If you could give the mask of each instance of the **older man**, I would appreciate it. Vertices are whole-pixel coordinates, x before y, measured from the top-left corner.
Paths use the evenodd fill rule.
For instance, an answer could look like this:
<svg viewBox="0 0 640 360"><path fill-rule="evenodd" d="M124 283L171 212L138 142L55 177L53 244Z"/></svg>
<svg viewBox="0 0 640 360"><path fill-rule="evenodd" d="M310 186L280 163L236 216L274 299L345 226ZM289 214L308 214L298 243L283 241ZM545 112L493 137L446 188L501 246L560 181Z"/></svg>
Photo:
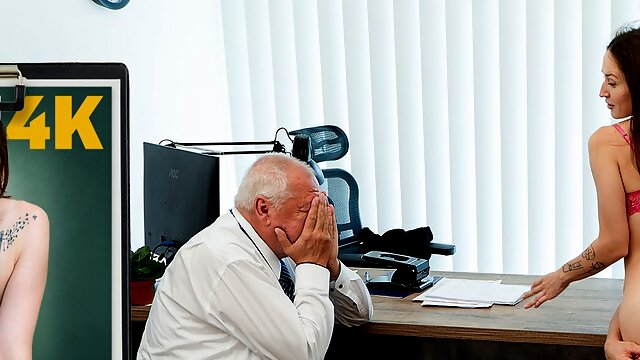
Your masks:
<svg viewBox="0 0 640 360"><path fill-rule="evenodd" d="M219 217L214 224L203 230L182 247L166 271L155 297L138 354L139 359L322 359L327 350L335 321L348 325L356 325L369 320L373 310L370 296L360 277L338 261L338 237L333 208L308 167L294 158L282 155L268 155L257 160L246 173L235 198L235 207Z"/></svg>

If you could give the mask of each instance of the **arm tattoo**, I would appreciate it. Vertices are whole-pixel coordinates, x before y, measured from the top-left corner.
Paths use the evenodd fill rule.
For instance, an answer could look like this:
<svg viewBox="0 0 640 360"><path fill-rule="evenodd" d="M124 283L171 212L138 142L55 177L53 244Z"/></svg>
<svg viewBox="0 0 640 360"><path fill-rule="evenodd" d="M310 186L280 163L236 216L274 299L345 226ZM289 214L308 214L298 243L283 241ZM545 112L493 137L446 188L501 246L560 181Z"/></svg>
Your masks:
<svg viewBox="0 0 640 360"><path fill-rule="evenodd" d="M31 221L37 220L37 215L30 215L29 213L25 213L25 215L18 218L17 222L8 229L0 230L0 248L2 252L7 251L12 244L15 240L19 232Z"/></svg>
<svg viewBox="0 0 640 360"><path fill-rule="evenodd" d="M591 272L596 273L605 268L605 264L599 261L593 261L595 262L591 262L591 264L590 268L588 271L590 274ZM594 260L596 256L595 255L595 250L594 250L592 245L591 245L582 253L582 257L586 260Z"/></svg>
<svg viewBox="0 0 640 360"><path fill-rule="evenodd" d="M604 263L600 262L595 262L591 264L591 270L590 268L589 272L597 272L605 268L605 267Z"/></svg>
<svg viewBox="0 0 640 360"><path fill-rule="evenodd" d="M583 267L581 263L581 261L578 261L574 263L568 263L564 265L563 266L563 272L565 273L576 270L582 269Z"/></svg>
<svg viewBox="0 0 640 360"><path fill-rule="evenodd" d="M595 257L595 252L592 245L590 245L587 249L586 248L582 254L582 257L587 260L593 260Z"/></svg>

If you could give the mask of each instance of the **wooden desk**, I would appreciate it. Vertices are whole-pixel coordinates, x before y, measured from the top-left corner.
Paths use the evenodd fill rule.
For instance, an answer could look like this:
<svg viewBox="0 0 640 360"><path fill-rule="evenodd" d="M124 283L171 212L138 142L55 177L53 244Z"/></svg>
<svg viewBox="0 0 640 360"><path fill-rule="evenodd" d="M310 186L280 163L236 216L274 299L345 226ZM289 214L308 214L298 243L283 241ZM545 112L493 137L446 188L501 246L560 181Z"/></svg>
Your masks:
<svg viewBox="0 0 640 360"><path fill-rule="evenodd" d="M419 302L408 301L418 295L412 295L404 299L398 299L373 296L374 316L371 322L360 327L361 331L371 334L379 334L403 336L481 340L544 344L573 345L603 347L610 320L622 298L622 280L600 279L591 278L574 283L559 296L536 309L524 310L525 300L514 306L495 305L487 309L468 309L433 307L422 307ZM453 278L492 280L501 279L504 284L530 284L537 276L431 272L435 274Z"/></svg>
<svg viewBox="0 0 640 360"><path fill-rule="evenodd" d="M558 297L536 309L524 310L524 301L515 306L496 305L488 309L468 309L433 307L422 307L419 302L410 301L416 294L401 299L373 296L374 316L370 323L348 330L362 334L383 335L406 337L482 340L536 344L547 344L602 347L605 340L609 322L622 297L622 280L600 279L591 278L574 283ZM504 284L530 284L537 276L431 272L434 274L454 278L493 280L501 278ZM150 306L132 306L132 321L146 321ZM361 268L360 275L365 272Z"/></svg>

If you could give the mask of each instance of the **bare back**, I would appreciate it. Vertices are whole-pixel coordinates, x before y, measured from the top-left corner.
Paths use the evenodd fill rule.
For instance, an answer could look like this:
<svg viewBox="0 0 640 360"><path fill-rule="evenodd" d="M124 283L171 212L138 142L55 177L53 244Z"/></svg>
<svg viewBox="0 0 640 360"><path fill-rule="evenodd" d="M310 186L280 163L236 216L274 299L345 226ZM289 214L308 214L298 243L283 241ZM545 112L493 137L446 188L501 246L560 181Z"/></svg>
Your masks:
<svg viewBox="0 0 640 360"><path fill-rule="evenodd" d="M640 175L635 166L635 162L629 138L623 135L630 133L629 121L625 121L619 124L619 128L609 127L611 137L609 148L610 153L618 164L620 175L624 189L628 220L629 234L628 252L624 259L625 270L624 293L619 314L621 332L624 339L633 342L640 343L640 328L636 325L640 319L640 213L637 209L640 198Z"/></svg>
<svg viewBox="0 0 640 360"><path fill-rule="evenodd" d="M635 166L635 160L631 148L624 138L616 131L611 131L612 138L611 143L612 152L618 164L621 179L624 187L626 200L636 193L640 192L640 174ZM628 285L632 288L636 286L640 289L640 212L635 212L628 215L629 233L629 248L627 256L625 258L625 289L627 289ZM621 122L620 126L628 135L629 131L629 121Z"/></svg>
<svg viewBox="0 0 640 360"><path fill-rule="evenodd" d="M36 220L38 215L35 214L31 204L19 201L7 199L0 199L0 305L8 281L12 273L21 252L25 245L25 242L21 234L26 227Z"/></svg>
<svg viewBox="0 0 640 360"><path fill-rule="evenodd" d="M48 261L49 235L49 223L46 213L38 207L27 202L1 198L0 203L0 350L0 359L9 358L31 358L32 339L45 286Z"/></svg>

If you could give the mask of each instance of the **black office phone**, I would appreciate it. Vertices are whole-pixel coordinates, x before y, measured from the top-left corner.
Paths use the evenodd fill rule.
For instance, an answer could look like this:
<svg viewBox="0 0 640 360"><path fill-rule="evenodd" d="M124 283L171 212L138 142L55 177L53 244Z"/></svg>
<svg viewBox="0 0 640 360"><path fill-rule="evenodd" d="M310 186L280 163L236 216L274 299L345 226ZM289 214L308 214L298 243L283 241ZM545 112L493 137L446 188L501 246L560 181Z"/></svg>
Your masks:
<svg viewBox="0 0 640 360"><path fill-rule="evenodd" d="M375 264L396 269L384 275L375 277L366 282L368 288L373 291L381 290L414 292L421 291L434 284L441 277L435 278L429 275L430 268L428 260L399 254L379 251L370 251L362 256L363 259Z"/></svg>

